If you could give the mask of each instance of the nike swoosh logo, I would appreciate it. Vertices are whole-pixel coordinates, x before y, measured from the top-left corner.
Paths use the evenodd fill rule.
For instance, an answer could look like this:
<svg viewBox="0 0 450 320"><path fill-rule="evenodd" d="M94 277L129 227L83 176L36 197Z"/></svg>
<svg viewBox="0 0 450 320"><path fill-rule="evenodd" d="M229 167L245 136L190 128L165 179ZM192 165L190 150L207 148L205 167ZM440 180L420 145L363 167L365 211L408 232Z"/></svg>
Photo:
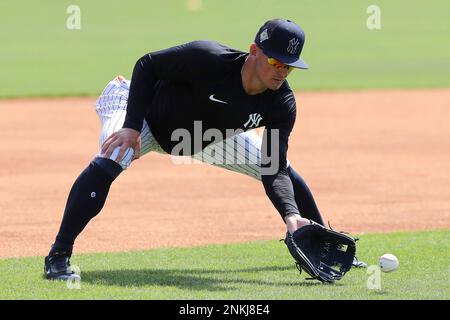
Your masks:
<svg viewBox="0 0 450 320"><path fill-rule="evenodd" d="M219 100L215 98L214 97L215 94L213 94L209 96L209 99L212 101L221 103L226 104L227 104L229 103L221 100Z"/></svg>

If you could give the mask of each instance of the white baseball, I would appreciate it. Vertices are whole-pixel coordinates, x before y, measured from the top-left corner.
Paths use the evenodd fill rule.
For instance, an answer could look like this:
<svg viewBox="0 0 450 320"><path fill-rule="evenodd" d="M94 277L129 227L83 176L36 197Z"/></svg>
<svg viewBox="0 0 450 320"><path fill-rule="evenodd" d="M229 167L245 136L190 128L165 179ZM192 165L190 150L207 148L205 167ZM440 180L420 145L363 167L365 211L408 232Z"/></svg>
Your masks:
<svg viewBox="0 0 450 320"><path fill-rule="evenodd" d="M397 257L392 254L385 254L381 256L379 260L379 266L382 272L390 272L394 271L398 268L399 264Z"/></svg>

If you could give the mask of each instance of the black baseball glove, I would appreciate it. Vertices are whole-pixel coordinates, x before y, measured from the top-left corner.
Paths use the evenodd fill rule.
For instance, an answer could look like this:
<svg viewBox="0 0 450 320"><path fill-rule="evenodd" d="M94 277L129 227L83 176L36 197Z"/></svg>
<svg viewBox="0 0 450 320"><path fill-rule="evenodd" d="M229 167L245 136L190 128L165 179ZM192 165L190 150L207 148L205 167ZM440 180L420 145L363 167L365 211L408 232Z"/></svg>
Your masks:
<svg viewBox="0 0 450 320"><path fill-rule="evenodd" d="M323 226L313 222L312 224L304 226L295 231L292 235L288 232L284 241L293 257L300 272L303 270L307 273L314 279L327 283L332 283L336 280L340 280L351 267L356 251L355 239L345 234L328 229Z"/></svg>

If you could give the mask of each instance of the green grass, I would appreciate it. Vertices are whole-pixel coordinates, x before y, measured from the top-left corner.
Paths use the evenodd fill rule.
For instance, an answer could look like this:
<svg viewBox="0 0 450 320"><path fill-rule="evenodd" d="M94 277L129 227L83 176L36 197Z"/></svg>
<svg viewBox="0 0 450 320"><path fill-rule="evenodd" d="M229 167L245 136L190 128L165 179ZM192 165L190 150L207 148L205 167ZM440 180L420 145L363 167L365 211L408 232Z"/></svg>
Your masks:
<svg viewBox="0 0 450 320"><path fill-rule="evenodd" d="M129 1L125 4L122 0L75 1L81 10L81 30L68 30L65 23L68 18L67 7L75 2L70 0L12 1L0 1L0 69L2 73L0 97L86 95L98 95L105 84L117 74L129 77L136 60L145 53L195 39L212 39L246 51L259 26L268 19L275 17L289 18L299 23L306 31L307 41L302 55L312 68L308 71L297 71L290 76L290 83L294 89L354 89L404 87L450 87L450 25L448 17L450 2L446 0L437 0L429 2L419 0L397 1L380 0L375 3L381 8L381 30L367 30L366 23L369 16L365 10L374 2L366 0L325 1L275 0L224 1L200 0L204 5L200 11L189 11L186 4L189 0L175 0Z"/></svg>
<svg viewBox="0 0 450 320"><path fill-rule="evenodd" d="M67 283L42 279L43 257L0 260L0 299L167 299L174 300L185 299L280 300L303 299L450 299L449 259L450 237L447 230L413 233L370 234L361 236L358 246L358 257L371 265L376 264L379 257L385 253L393 253L399 258L400 268L392 273L381 273L381 289L367 289L367 282L370 276L365 269L353 269L341 280L332 285L325 285L318 282L305 280L305 275L299 275L284 244L275 240L223 245L211 245L204 247L160 249L134 252L86 254L75 255L72 259L72 264L81 267L82 282L79 290L68 289Z"/></svg>

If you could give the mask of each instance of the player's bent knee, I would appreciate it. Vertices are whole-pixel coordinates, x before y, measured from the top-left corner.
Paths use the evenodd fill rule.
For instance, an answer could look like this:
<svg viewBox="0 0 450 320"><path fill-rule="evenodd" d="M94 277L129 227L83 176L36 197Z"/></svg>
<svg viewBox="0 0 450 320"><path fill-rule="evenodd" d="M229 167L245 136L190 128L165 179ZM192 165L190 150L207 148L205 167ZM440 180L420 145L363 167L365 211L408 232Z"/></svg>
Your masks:
<svg viewBox="0 0 450 320"><path fill-rule="evenodd" d="M128 148L125 152L122 158L123 159L118 159L118 155L120 151L120 149L118 146L112 153L110 157L110 159L115 161L117 163L122 166L123 169L127 169L131 164L132 160L133 162L134 155L134 151L132 148Z"/></svg>
<svg viewBox="0 0 450 320"><path fill-rule="evenodd" d="M116 178L122 171L127 169L131 164L133 160L134 156L134 151L132 148L128 148L123 155L122 159L117 159L120 149L118 146L113 152L109 158L105 158L102 154L98 154L93 161L97 164L113 177Z"/></svg>
<svg viewBox="0 0 450 320"><path fill-rule="evenodd" d="M120 173L124 170L121 165L114 161L110 159L99 157L97 157L92 161L96 164L101 168L110 176L115 179Z"/></svg>

